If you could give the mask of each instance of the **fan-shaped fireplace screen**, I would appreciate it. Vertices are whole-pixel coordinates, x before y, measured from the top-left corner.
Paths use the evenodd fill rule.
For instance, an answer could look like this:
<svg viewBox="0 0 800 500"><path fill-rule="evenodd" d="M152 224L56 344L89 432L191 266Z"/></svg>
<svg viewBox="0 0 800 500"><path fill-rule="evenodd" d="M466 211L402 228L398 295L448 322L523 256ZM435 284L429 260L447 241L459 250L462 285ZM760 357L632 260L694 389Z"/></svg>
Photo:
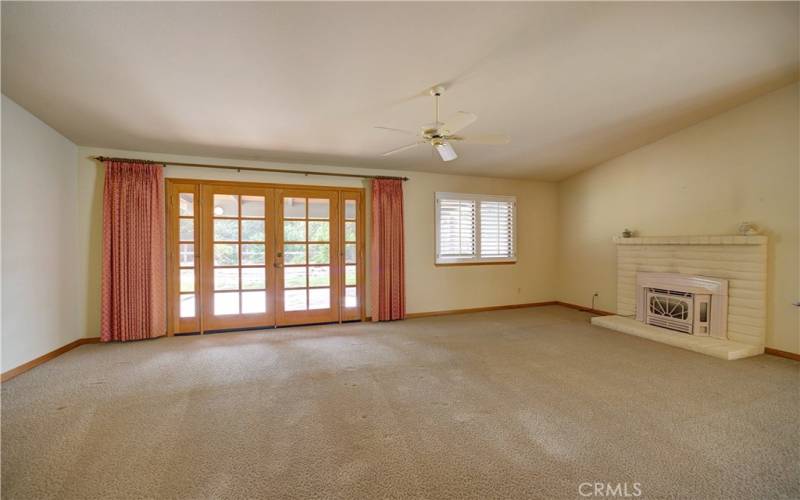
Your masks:
<svg viewBox="0 0 800 500"><path fill-rule="evenodd" d="M693 304L693 294L685 292L652 288L647 289L647 301L648 307L647 322L653 325L687 333L692 333L693 327L693 316L692 312Z"/></svg>

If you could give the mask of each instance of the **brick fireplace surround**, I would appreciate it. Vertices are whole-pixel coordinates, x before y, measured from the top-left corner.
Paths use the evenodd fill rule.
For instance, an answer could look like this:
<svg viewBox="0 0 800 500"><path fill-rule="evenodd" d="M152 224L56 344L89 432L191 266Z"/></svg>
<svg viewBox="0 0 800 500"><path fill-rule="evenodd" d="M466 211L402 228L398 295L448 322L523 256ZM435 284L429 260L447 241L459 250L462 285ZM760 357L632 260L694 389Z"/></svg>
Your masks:
<svg viewBox="0 0 800 500"><path fill-rule="evenodd" d="M591 323L601 326L725 359L734 359L763 354L765 341L767 293L767 236L678 236L674 237L660 237L614 238L617 248L617 315L593 318ZM727 279L729 284L728 294L727 339L694 336L659 328L636 321L637 272L656 272L706 276Z"/></svg>

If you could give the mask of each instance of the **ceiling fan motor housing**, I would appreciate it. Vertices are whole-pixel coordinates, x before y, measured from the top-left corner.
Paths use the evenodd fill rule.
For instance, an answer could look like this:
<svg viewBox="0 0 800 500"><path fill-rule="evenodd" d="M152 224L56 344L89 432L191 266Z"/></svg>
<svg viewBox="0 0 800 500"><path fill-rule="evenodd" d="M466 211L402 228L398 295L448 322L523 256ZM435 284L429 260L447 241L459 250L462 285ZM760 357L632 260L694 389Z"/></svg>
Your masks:
<svg viewBox="0 0 800 500"><path fill-rule="evenodd" d="M440 135L437 127L428 128L431 126L423 126L422 131L422 136L427 140L435 139L439 138L443 138L445 136Z"/></svg>

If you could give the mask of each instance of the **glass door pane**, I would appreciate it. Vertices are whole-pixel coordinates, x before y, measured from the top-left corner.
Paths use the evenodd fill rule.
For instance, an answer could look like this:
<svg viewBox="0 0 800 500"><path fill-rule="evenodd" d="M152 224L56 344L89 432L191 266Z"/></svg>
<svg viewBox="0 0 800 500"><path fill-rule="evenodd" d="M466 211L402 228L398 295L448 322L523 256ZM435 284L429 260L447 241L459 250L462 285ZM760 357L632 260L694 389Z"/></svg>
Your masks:
<svg viewBox="0 0 800 500"><path fill-rule="evenodd" d="M336 274L337 264L332 258L338 247L337 215L338 197L336 192L308 190L278 191L277 201L280 218L278 237L278 251L276 255L277 277L277 321L278 325L338 321L338 291L339 281Z"/></svg>

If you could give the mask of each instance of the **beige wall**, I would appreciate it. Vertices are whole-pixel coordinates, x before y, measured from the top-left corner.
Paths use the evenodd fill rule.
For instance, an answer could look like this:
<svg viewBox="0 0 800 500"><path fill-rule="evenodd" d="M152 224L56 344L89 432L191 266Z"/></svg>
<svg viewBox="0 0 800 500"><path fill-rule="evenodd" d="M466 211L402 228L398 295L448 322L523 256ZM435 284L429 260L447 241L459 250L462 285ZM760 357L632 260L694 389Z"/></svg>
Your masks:
<svg viewBox="0 0 800 500"><path fill-rule="evenodd" d="M76 267L78 246L75 232L78 225L76 160L77 146L3 95L2 102L2 226L0 238L2 242L2 361L0 371L7 371L82 337L77 318L80 302L73 292L78 282Z"/></svg>
<svg viewBox="0 0 800 500"><path fill-rule="evenodd" d="M616 304L616 250L610 238L627 227L643 236L725 234L735 234L739 221L754 221L770 236L767 335L766 346L800 354L800 310L791 303L800 299L800 277L798 241L800 230L800 172L798 114L798 83L769 94L563 181L559 187L560 238L559 243L559 300L589 306L593 292L599 292L596 308L614 312Z"/></svg>
<svg viewBox="0 0 800 500"><path fill-rule="evenodd" d="M406 256L406 283L407 309L409 313L547 301L555 300L557 225L557 187L554 183L470 177L462 176L318 166L307 168L343 172L385 175L406 175L412 179L404 184ZM518 224L521 229L518 244L518 263L513 265L434 267L434 195L437 191L508 195L516 195L518 202ZM82 332L89 337L98 336L99 318L102 205L102 168L89 157L97 155L160 159L187 162L245 165L282 168L280 164L193 157L81 147L79 151L80 270L83 280L80 291L85 305L81 311ZM295 175L200 169L169 166L164 173L169 177L362 187L367 186L362 180L331 177L307 177Z"/></svg>
<svg viewBox="0 0 800 500"><path fill-rule="evenodd" d="M741 220L751 220L763 226L770 238L767 346L800 354L800 311L790 303L800 298L800 275L798 251L800 174L798 116L798 84L775 92L556 184L552 183L320 166L314 168L356 173L409 176L412 180L405 184L407 301L409 313L557 300L589 306L593 291L600 294L595 307L612 311L616 305L615 250L610 238L627 226L646 235L733 234ZM89 157L97 154L168 160L280 167L277 163L253 162L77 147L77 174L75 168L76 146L3 97L3 175L2 198L3 370L9 369L82 336L98 336L99 321L102 205L102 169ZM438 191L515 195L518 199L519 261L516 265L447 267L434 267L434 193ZM167 177L175 177L365 187L361 180L167 167ZM45 312L34 313L27 305L46 302Z"/></svg>

